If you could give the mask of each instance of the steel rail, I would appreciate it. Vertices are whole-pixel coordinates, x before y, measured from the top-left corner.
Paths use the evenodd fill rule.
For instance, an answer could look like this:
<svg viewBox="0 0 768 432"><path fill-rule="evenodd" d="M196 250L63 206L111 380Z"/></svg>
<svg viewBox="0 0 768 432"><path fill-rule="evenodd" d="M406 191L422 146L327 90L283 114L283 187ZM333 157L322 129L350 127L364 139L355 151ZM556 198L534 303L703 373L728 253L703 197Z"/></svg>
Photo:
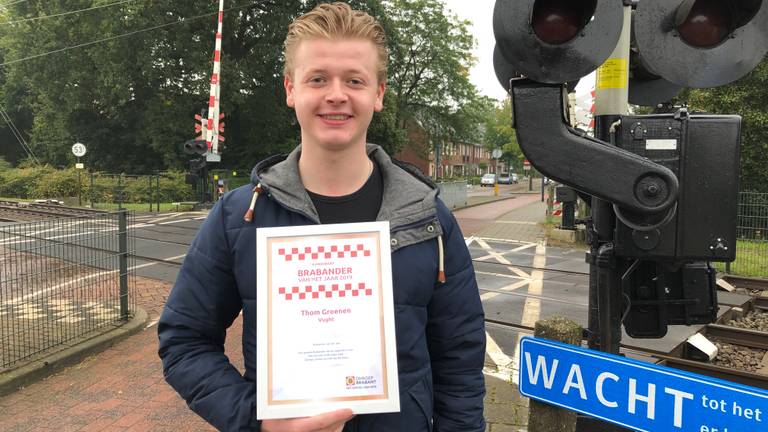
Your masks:
<svg viewBox="0 0 768 432"><path fill-rule="evenodd" d="M655 359L658 364L703 375L764 389L768 387L768 375L764 375L737 369L714 365L707 363L682 358L675 354L682 352L681 346L687 342L684 341L667 354L654 350L621 345L622 353L627 354L633 353L637 356ZM512 328L522 333L533 334L535 328L502 320L486 318L484 322L497 326ZM765 341L755 344L758 349ZM718 337L718 339L730 342L724 337ZM717 326L715 332L719 331L719 327L728 327L726 326ZM763 338L767 333L759 332Z"/></svg>

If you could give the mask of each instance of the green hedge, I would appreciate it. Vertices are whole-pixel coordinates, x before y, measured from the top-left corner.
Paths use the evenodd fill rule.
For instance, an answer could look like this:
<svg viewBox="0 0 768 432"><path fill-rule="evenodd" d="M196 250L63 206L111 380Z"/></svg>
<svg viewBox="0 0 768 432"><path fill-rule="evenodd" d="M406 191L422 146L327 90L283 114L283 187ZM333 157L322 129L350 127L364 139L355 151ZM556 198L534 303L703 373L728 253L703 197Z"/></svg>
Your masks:
<svg viewBox="0 0 768 432"><path fill-rule="evenodd" d="M78 172L74 169L58 169L45 165L36 167L0 169L0 197L30 199L61 199L78 196ZM91 173L81 171L80 190L83 202L89 202L92 196L95 203L147 203L150 199L150 177L152 181L152 194L158 194L156 176L122 176L113 174L93 173L93 190L91 190ZM190 201L194 195L193 187L185 183L185 174L181 172L166 172L160 175L159 193L159 202ZM153 202L158 201L158 196L151 196Z"/></svg>
<svg viewBox="0 0 768 432"><path fill-rule="evenodd" d="M66 170L57 170L47 165L43 166L0 170L0 196L27 199L54 198L77 195L77 173L74 169Z"/></svg>

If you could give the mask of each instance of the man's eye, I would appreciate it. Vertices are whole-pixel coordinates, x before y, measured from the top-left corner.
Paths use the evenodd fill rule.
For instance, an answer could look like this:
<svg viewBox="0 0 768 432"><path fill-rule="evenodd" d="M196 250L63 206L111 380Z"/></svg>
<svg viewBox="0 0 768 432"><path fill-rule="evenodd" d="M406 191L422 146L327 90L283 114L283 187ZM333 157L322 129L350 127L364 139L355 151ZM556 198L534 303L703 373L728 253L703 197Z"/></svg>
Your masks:
<svg viewBox="0 0 768 432"><path fill-rule="evenodd" d="M362 85L365 83L361 80L357 79L351 79L350 78L349 83L356 86Z"/></svg>
<svg viewBox="0 0 768 432"><path fill-rule="evenodd" d="M311 84L312 83L322 83L324 82L324 78L322 77L314 77L310 79Z"/></svg>

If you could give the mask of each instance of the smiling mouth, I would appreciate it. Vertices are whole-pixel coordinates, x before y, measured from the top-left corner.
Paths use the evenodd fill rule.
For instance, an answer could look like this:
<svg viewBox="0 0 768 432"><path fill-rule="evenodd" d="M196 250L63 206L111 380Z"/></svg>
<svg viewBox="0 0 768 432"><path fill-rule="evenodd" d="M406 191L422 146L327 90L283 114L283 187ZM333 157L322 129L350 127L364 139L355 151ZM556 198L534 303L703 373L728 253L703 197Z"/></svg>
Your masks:
<svg viewBox="0 0 768 432"><path fill-rule="evenodd" d="M341 121L350 119L352 116L344 114L330 114L326 115L320 115L323 119L335 121Z"/></svg>

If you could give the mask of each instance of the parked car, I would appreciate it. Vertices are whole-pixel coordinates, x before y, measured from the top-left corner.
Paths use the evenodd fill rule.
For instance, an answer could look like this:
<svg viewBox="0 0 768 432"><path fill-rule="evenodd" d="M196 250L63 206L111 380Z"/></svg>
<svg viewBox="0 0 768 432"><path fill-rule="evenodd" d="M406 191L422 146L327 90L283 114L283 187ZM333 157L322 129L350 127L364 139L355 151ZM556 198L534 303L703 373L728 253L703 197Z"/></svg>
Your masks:
<svg viewBox="0 0 768 432"><path fill-rule="evenodd" d="M480 181L480 186L483 187L487 186L492 187L497 183L497 181L496 174L490 173L483 175Z"/></svg>
<svg viewBox="0 0 768 432"><path fill-rule="evenodd" d="M501 184L514 184L518 183L518 177L516 173L500 173L498 177L498 183Z"/></svg>

